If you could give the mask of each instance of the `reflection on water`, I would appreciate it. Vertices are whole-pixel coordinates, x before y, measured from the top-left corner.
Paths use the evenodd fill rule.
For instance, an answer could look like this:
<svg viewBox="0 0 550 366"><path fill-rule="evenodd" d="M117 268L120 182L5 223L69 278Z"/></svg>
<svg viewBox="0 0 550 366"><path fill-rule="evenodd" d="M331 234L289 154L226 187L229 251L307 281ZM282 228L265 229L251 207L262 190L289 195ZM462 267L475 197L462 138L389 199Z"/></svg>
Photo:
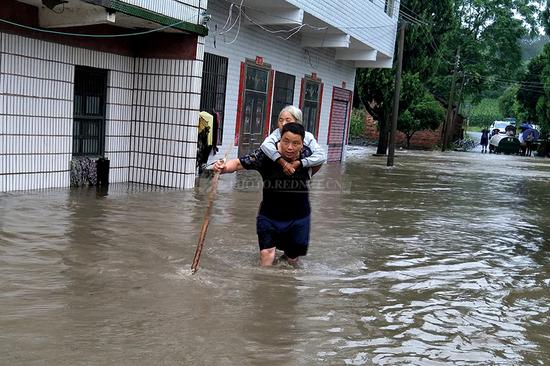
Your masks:
<svg viewBox="0 0 550 366"><path fill-rule="evenodd" d="M313 228L310 252L299 270L286 267L258 268L254 218L261 194L255 172L222 177L198 274L191 276L189 270L207 202L204 180L196 190L182 191L111 184L107 193L90 189L2 194L0 198L0 346L1 365L149 365L154 364L177 365L344 365L541 365L550 363L549 297L550 163L545 159L460 153L403 152L396 156L396 168L386 168L384 159L371 157L372 150L353 149L346 164L325 166L315 179L312 196Z"/></svg>

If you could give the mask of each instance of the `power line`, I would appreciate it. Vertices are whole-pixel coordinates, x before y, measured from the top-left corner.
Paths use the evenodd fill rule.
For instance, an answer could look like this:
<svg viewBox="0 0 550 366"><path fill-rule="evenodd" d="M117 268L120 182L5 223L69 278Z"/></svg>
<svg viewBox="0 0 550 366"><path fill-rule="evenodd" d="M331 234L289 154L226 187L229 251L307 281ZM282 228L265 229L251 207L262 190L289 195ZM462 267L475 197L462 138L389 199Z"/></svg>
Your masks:
<svg viewBox="0 0 550 366"><path fill-rule="evenodd" d="M547 94L546 90L542 87L538 87L534 85L523 85L523 82L519 81L507 81L493 80L489 80L495 84L499 84L503 86L508 86L517 85L521 90L531 92L536 94L543 95Z"/></svg>
<svg viewBox="0 0 550 366"><path fill-rule="evenodd" d="M135 36L143 35L161 31L166 29L171 28L194 19L194 16L188 19L179 21L172 24L153 29L146 31L118 34L89 34L83 33L65 32L42 28L38 28L10 21L6 19L0 18L0 22L8 24L14 26L34 31L58 35L67 36L85 37L94 38L113 38Z"/></svg>
<svg viewBox="0 0 550 366"><path fill-rule="evenodd" d="M222 35L230 31L230 30L234 28L235 24L238 22L238 27L235 36L232 41L228 42L223 41L228 44L233 44L237 39L240 32L240 30L242 19L242 7L244 0L241 0L240 6L232 3L229 10L228 17L224 26L222 30L219 34ZM237 15L235 20L231 25L229 28L225 29L230 22L232 17L233 7L236 6L239 10L238 15Z"/></svg>
<svg viewBox="0 0 550 366"><path fill-rule="evenodd" d="M541 82L532 82L517 80L515 79L497 78L489 76L485 76L467 72L464 73L467 75L472 76L484 79L487 79L491 81L497 81L513 83L531 84L531 86L541 86L545 85Z"/></svg>
<svg viewBox="0 0 550 366"><path fill-rule="evenodd" d="M280 36L278 37L287 40L300 31L302 28L307 27L318 31L327 29L327 27L318 27L308 24L303 24L291 18L265 12L262 8L244 5L242 0L239 4L231 0L226 0L224 1L232 5L230 7L230 13L233 6L235 6L240 9L248 20L255 25L272 34L285 32L292 34L286 37ZM287 30L283 29L276 30L270 29L262 25L248 13L241 8L253 10L261 14L266 15L272 18L286 20L291 23L295 23L297 26ZM387 24L368 26L337 26L336 28L344 30L373 30L385 28L392 28L396 26L396 24L392 23L391 24ZM367 38L371 38L375 36L381 38L394 39L391 35L386 32L376 35L367 35ZM415 19L412 17L409 18L411 23L418 24L419 20ZM372 5L382 9L384 8L373 2Z"/></svg>
<svg viewBox="0 0 550 366"><path fill-rule="evenodd" d="M411 13L417 17L417 18L422 19L422 17L410 8L409 7L405 5L403 1L399 2L400 5L400 9L403 8L404 8Z"/></svg>
<svg viewBox="0 0 550 366"><path fill-rule="evenodd" d="M410 23L411 23L418 26L428 26L430 25L426 23L421 21L413 16L409 14L404 11L400 10L399 15L400 13L401 17Z"/></svg>

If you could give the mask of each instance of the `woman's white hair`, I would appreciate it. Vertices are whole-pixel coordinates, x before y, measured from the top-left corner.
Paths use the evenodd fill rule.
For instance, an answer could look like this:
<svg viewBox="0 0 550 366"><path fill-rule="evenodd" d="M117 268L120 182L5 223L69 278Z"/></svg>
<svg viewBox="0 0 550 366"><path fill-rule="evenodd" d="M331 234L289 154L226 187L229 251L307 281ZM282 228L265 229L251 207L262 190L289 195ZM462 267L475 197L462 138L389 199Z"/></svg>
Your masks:
<svg viewBox="0 0 550 366"><path fill-rule="evenodd" d="M297 107L292 105L288 105L283 108L279 114L279 118L284 112L287 112L292 115L296 122L301 124L303 120L303 115L301 110Z"/></svg>

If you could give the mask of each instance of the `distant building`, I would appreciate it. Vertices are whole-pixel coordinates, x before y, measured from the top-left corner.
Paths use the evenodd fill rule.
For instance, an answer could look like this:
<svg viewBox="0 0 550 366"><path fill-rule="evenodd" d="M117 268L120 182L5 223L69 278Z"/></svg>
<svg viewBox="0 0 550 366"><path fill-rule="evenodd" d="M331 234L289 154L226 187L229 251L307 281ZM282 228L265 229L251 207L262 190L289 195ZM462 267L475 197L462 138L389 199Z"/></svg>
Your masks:
<svg viewBox="0 0 550 366"><path fill-rule="evenodd" d="M4 0L0 9L0 192L69 186L71 159L104 157L110 160L110 182L132 182L179 188L191 188L195 182L198 116L201 109L215 114L219 123L219 150L235 156L256 147L271 130L279 110L286 104L297 104L304 110L306 128L313 132L328 151L330 160L341 161L345 150L356 67L391 67L397 25L398 3L393 0L352 1L304 0L244 0Z"/></svg>

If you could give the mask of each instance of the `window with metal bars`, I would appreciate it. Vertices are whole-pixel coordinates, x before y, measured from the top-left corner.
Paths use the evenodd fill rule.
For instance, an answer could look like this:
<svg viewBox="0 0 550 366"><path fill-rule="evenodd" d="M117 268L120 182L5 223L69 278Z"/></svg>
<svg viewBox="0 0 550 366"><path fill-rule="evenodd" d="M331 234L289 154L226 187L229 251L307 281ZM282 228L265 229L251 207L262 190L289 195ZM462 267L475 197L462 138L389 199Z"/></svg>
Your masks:
<svg viewBox="0 0 550 366"><path fill-rule="evenodd" d="M303 123L305 130L310 132L317 137L317 131L319 112L320 107L321 89L321 83L320 79L314 80L308 78L304 78L303 95L302 105L303 119Z"/></svg>
<svg viewBox="0 0 550 366"><path fill-rule="evenodd" d="M107 70L78 66L75 67L74 90L73 129L73 156L103 156L105 147L106 94L107 84Z"/></svg>
<svg viewBox="0 0 550 366"><path fill-rule="evenodd" d="M273 101L271 121L271 132L275 130L278 126L278 116L280 112L285 106L292 105L294 97L295 77L296 76L292 75L276 71L275 78L273 94Z"/></svg>
<svg viewBox="0 0 550 366"><path fill-rule="evenodd" d="M200 109L214 115L218 122L217 137L217 145L222 144L223 128L227 78L228 58L208 53L204 53L204 59L202 81Z"/></svg>

